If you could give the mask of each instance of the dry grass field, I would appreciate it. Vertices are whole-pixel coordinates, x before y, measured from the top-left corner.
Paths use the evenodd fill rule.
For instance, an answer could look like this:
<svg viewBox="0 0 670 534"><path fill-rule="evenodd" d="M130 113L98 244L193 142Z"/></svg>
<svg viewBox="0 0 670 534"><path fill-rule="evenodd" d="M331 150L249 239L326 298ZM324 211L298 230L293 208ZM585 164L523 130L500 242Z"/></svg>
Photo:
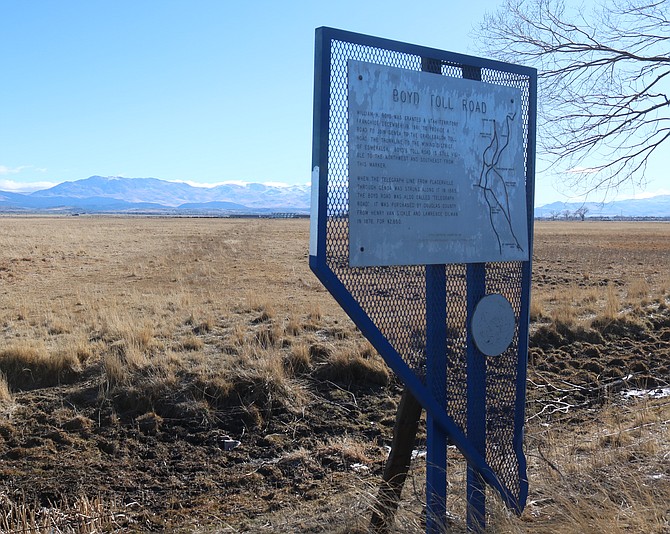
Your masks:
<svg viewBox="0 0 670 534"><path fill-rule="evenodd" d="M366 532L390 441L401 385L307 267L308 220L196 219L98 217L42 218L3 217L0 227L0 532ZM670 223L547 222L536 224L526 443L530 482L529 504L520 519L509 515L490 494L491 531L514 533L549 532L670 532L670 396L662 396L670 384ZM397 532L422 533L424 457L414 460L396 522ZM449 502L454 532L463 532L464 463L450 447ZM426 440L422 430L417 448Z"/></svg>

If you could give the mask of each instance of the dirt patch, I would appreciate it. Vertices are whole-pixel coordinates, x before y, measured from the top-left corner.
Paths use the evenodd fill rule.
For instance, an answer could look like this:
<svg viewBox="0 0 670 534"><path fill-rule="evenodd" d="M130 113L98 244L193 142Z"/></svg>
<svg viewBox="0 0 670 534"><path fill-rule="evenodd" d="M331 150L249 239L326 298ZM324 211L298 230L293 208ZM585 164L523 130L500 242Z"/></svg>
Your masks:
<svg viewBox="0 0 670 534"><path fill-rule="evenodd" d="M251 424L244 405L215 409L205 403L169 406L169 399L157 399L156 410L138 414L138 410L120 411L114 399L102 402L92 396L87 403L80 384L15 394L16 406L9 420L2 425L0 443L2 483L0 491L9 498L39 507L63 506L83 495L93 495L128 511L123 522L117 521L118 528L159 531L176 526L189 517L218 517L227 524L241 526L245 521L272 511L326 498L330 493L352 489L336 475L379 477L385 456L383 445L389 442L390 427L381 421L388 418L398 392L397 387L369 387L344 389L336 384L311 383L309 403L299 414L277 406L256 425ZM89 381L88 388L102 387L102 377Z"/></svg>
<svg viewBox="0 0 670 534"><path fill-rule="evenodd" d="M668 328L664 326L670 316L668 308L660 311L656 309L642 310L640 316L626 317L605 321L594 321L590 328L576 326L573 331L563 325L541 325L530 336L529 396L538 402L538 409L561 398L562 413L570 408L591 406L611 399L612 393L626 389L648 389L668 386L670 382L670 345L664 340L669 334ZM554 395L546 394L553 389Z"/></svg>

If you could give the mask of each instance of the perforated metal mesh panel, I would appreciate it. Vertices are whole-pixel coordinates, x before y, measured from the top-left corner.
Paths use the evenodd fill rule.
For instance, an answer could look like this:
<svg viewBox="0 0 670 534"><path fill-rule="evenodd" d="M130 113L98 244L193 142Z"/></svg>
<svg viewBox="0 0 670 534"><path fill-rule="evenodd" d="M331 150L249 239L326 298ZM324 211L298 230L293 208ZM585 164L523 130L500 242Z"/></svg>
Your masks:
<svg viewBox="0 0 670 534"><path fill-rule="evenodd" d="M431 384L432 377L426 373L427 315L426 266L349 267L348 188L348 109L347 63L350 59L418 71L422 70L422 56L390 46L386 47L334 39L330 43L329 79L322 82L329 84L328 105L328 131L321 136L327 138L327 162L320 162L327 170L325 264L406 364L427 388L445 394L447 413L464 433L468 435L468 372L477 371L486 376L485 398L486 436L485 459L505 487L518 498L522 492L520 474L524 472L515 443L515 433L520 431L518 414L524 403L523 389L518 388L519 379L525 380L525 338L520 348L519 325L528 311L522 309L522 277L529 269L528 262L516 262L481 264L474 270L465 264L446 265L446 282L447 376L446 383ZM470 344L468 326L473 302L490 293L503 294L512 305L518 322L513 341L503 354L491 357L468 358ZM523 97L524 139L528 141L529 87L528 77L516 73L451 63L438 58L437 67L443 76L473 78L473 73L484 82L520 88Z"/></svg>

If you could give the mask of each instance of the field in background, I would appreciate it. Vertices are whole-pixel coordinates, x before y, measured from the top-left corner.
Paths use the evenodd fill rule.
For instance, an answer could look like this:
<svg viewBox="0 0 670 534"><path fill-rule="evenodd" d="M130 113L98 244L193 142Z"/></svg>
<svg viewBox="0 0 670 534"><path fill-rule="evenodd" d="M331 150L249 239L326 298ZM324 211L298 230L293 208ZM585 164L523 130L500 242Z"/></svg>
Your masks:
<svg viewBox="0 0 670 534"><path fill-rule="evenodd" d="M385 459L401 385L307 268L308 220L281 220L48 217L0 219L0 499L0 531L44 525L43 532L122 530L365 532ZM670 385L670 224L658 223L541 222L536 223L527 440L531 492L526 512L517 520L492 504L495 532L668 532L670 522L670 398L662 394ZM399 532L422 532L423 459L417 455L396 524ZM453 530L462 529L464 464L450 447L450 510L455 513Z"/></svg>

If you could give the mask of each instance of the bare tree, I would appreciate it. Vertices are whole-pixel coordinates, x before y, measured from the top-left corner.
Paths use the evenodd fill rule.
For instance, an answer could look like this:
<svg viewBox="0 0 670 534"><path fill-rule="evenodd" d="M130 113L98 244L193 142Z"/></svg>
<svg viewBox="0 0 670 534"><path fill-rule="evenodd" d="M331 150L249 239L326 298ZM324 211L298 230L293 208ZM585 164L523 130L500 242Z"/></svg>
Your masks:
<svg viewBox="0 0 670 534"><path fill-rule="evenodd" d="M561 0L506 0L498 13L488 15L475 33L486 53L506 61L534 66L538 69L538 153L566 180L566 185L583 192L616 190L621 185L644 186L647 163L661 145L670 143L670 0L625 0L603 1L595 10L571 9Z"/></svg>
<svg viewBox="0 0 670 534"><path fill-rule="evenodd" d="M575 216L580 218L579 219L582 221L584 221L588 212L590 211L588 207L583 205L584 206L582 206L575 210Z"/></svg>

